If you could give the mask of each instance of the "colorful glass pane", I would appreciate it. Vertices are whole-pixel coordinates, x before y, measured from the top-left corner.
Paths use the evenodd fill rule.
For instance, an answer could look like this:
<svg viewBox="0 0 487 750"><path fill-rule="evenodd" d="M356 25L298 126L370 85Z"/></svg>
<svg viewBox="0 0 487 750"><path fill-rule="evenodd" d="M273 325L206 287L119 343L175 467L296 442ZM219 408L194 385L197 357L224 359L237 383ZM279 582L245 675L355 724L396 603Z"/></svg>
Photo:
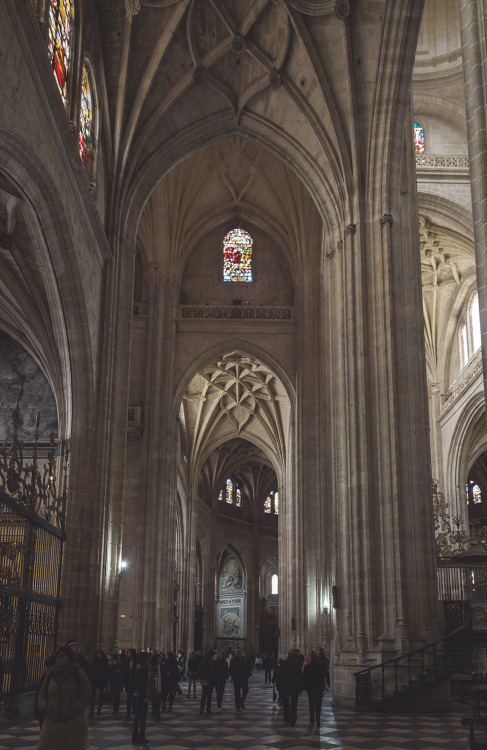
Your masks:
<svg viewBox="0 0 487 750"><path fill-rule="evenodd" d="M474 504L478 504L482 502L482 495L480 487L476 484L472 487L472 497Z"/></svg>
<svg viewBox="0 0 487 750"><path fill-rule="evenodd" d="M272 501L271 496L269 496L265 499L264 506L264 512L268 514L272 513L271 512L272 506Z"/></svg>
<svg viewBox="0 0 487 750"><path fill-rule="evenodd" d="M277 490L274 495L274 512L275 514L279 514L279 495Z"/></svg>
<svg viewBox="0 0 487 750"><path fill-rule="evenodd" d="M218 501L223 501L223 490L221 490L218 497Z"/></svg>
<svg viewBox="0 0 487 750"><path fill-rule="evenodd" d="M236 501L235 503L237 507L241 507L242 505L241 491L238 487L236 490Z"/></svg>
<svg viewBox="0 0 487 750"><path fill-rule="evenodd" d="M252 238L247 232L240 228L235 228L226 235L223 241L223 281L252 282L252 248L253 242Z"/></svg>
<svg viewBox="0 0 487 750"><path fill-rule="evenodd" d="M234 500L233 495L233 483L231 479L227 479L226 482L226 502L230 504L233 504Z"/></svg>
<svg viewBox="0 0 487 750"><path fill-rule="evenodd" d="M421 125L415 122L414 125L414 148L416 154L421 154L425 152L425 141L423 127L422 129Z"/></svg>
<svg viewBox="0 0 487 750"><path fill-rule="evenodd" d="M71 39L73 12L71 0L50 0L49 11L49 26L48 49L50 59L59 88L65 104L67 100L67 82L71 53Z"/></svg>
<svg viewBox="0 0 487 750"><path fill-rule="evenodd" d="M92 144L92 101L91 90L88 73L86 67L83 67L80 117L79 146L79 152L85 170L87 166L88 154L90 152Z"/></svg>
<svg viewBox="0 0 487 750"><path fill-rule="evenodd" d="M467 505L469 505L469 488L467 483L465 488L466 492L466 497Z"/></svg>

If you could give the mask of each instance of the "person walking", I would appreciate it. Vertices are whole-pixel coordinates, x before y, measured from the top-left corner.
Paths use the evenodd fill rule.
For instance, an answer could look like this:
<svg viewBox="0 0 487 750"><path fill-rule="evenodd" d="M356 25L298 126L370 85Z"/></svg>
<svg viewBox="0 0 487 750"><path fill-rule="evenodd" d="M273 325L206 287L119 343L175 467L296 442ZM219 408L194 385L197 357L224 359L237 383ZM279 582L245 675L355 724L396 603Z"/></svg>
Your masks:
<svg viewBox="0 0 487 750"><path fill-rule="evenodd" d="M214 651L209 650L200 665L199 671L202 690L202 694L200 702L200 708L199 713L203 714L206 704L206 714L212 714L211 705L212 695L215 682L215 672Z"/></svg>
<svg viewBox="0 0 487 750"><path fill-rule="evenodd" d="M147 652L142 652L136 656L135 683L134 688L135 712L132 735L132 744L137 745L147 745L147 741L145 733L148 705L153 693L153 683L152 670L149 664Z"/></svg>
<svg viewBox="0 0 487 750"><path fill-rule="evenodd" d="M176 657L173 652L168 652L167 657L164 663L164 681L167 692L168 708L167 707L168 712L171 712L176 693L182 693L182 692L179 686L179 671ZM165 710L165 690L163 696L163 710Z"/></svg>
<svg viewBox="0 0 487 750"><path fill-rule="evenodd" d="M324 690L326 681L325 666L319 662L316 654L313 651L310 655L310 662L304 667L303 671L301 688L307 691L309 705L310 723L320 726L321 710Z"/></svg>
<svg viewBox="0 0 487 750"><path fill-rule="evenodd" d="M262 662L265 674L265 683L269 682L270 684L272 681L272 670L274 666L274 660L272 654L265 652Z"/></svg>
<svg viewBox="0 0 487 750"><path fill-rule="evenodd" d="M229 673L228 665L223 648L220 647L217 652L214 664L214 678L217 706L217 711L221 713L224 692Z"/></svg>
<svg viewBox="0 0 487 750"><path fill-rule="evenodd" d="M76 665L74 651L65 645L56 651L55 664L47 674L40 688L37 701L39 711L44 717L36 750L86 750L88 741L88 727L85 712L85 707L90 702L91 694L91 684L84 671Z"/></svg>
<svg viewBox="0 0 487 750"><path fill-rule="evenodd" d="M297 719L297 708L298 696L301 689L302 673L299 656L299 651L296 649L289 650L287 659L280 664L277 677L277 687L283 707L283 716L284 720L289 726L294 727Z"/></svg>
<svg viewBox="0 0 487 750"><path fill-rule="evenodd" d="M234 686L235 704L237 711L245 710L245 700L247 696L249 688L248 683L249 675L249 671L247 659L240 648L237 646L234 657L231 659L229 668L231 678Z"/></svg>
<svg viewBox="0 0 487 750"><path fill-rule="evenodd" d="M90 711L88 718L93 718L95 715L94 711L97 691L98 691L98 704L97 715L100 716L103 702L103 696L109 682L108 660L103 650L99 648L96 652L91 665L91 675L92 693Z"/></svg>
<svg viewBox="0 0 487 750"><path fill-rule="evenodd" d="M112 700L113 716L118 713L120 706L120 698L123 687L123 682L122 665L118 658L118 653L112 653L108 664L109 682L109 690Z"/></svg>
<svg viewBox="0 0 487 750"><path fill-rule="evenodd" d="M187 697L189 700L191 693L191 687L193 687L193 697L196 698L196 683L199 678L199 668L201 661L201 655L199 651L193 651L190 655L188 661L188 688Z"/></svg>
<svg viewBox="0 0 487 750"><path fill-rule="evenodd" d="M126 654L126 658L122 665L123 684L127 698L125 719L130 720L131 716L135 709L134 695L135 683L136 657L136 651L132 648L128 648Z"/></svg>

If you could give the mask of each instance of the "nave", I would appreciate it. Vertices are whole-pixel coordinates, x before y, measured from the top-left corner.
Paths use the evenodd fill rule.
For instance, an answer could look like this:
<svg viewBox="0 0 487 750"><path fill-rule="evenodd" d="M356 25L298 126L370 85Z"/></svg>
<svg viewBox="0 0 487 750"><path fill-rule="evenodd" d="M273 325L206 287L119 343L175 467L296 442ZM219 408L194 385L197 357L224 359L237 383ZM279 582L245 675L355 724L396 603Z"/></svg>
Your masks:
<svg viewBox="0 0 487 750"><path fill-rule="evenodd" d="M176 698L172 714L165 713L159 722L151 719L149 710L146 734L151 750L273 750L329 749L340 750L439 750L460 750L468 747L467 732L461 725L461 713L429 715L388 715L359 713L349 710L331 708L329 696L323 702L321 728L309 726L308 702L305 694L300 696L298 704L298 719L295 728L286 727L282 719L282 713L272 700L272 687L264 682L264 672L251 676L245 712L238 714L235 710L231 682L226 687L221 713L199 715L199 688L196 699L187 699L183 684L183 695ZM106 705L100 718L90 721L89 750L134 750L131 741L131 723L124 721L122 710L119 717L112 717L110 705ZM38 734L38 723L33 721L22 725L10 725L0 728L0 750L36 750Z"/></svg>

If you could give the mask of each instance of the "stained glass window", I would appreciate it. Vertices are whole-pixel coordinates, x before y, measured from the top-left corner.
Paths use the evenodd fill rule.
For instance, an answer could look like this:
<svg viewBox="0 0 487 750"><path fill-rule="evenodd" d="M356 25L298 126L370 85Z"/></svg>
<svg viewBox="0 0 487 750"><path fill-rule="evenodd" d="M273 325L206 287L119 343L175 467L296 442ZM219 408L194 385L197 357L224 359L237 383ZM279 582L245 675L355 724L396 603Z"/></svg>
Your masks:
<svg viewBox="0 0 487 750"><path fill-rule="evenodd" d="M62 97L65 103L67 102L67 83L71 54L71 41L73 14L73 8L71 0L50 0L49 9L49 27L48 50L51 63Z"/></svg>
<svg viewBox="0 0 487 750"><path fill-rule="evenodd" d="M414 126L414 149L416 154L421 154L425 152L425 144L424 131L421 125L415 122L413 128Z"/></svg>
<svg viewBox="0 0 487 750"><path fill-rule="evenodd" d="M478 504L482 502L482 495L480 487L476 484L472 487L472 497L474 504Z"/></svg>
<svg viewBox="0 0 487 750"><path fill-rule="evenodd" d="M92 102L92 97L90 83L87 68L83 65L81 98L80 119L79 144L79 151L82 162L85 169L87 168L88 156L92 148L92 119L93 115Z"/></svg>
<svg viewBox="0 0 487 750"><path fill-rule="evenodd" d="M273 514L271 513L278 514L279 512L279 497L277 491L271 491L267 497L264 502L264 513L269 514Z"/></svg>
<svg viewBox="0 0 487 750"><path fill-rule="evenodd" d="M223 501L223 490L221 490L219 494L218 499L219 501Z"/></svg>
<svg viewBox="0 0 487 750"><path fill-rule="evenodd" d="M473 351L477 352L481 345L481 332L479 310L479 306L478 293L476 293L472 301L470 312L470 316L472 332L472 337Z"/></svg>
<svg viewBox="0 0 487 750"><path fill-rule="evenodd" d="M278 578L277 574L273 574L271 578L271 594L273 595L277 595L278 593Z"/></svg>
<svg viewBox="0 0 487 750"><path fill-rule="evenodd" d="M241 507L242 505L241 491L238 487L236 490L236 499L235 503L237 507Z"/></svg>
<svg viewBox="0 0 487 750"><path fill-rule="evenodd" d="M226 502L230 504L233 504L234 500L233 493L233 483L231 479L227 479L226 482Z"/></svg>
<svg viewBox="0 0 487 750"><path fill-rule="evenodd" d="M247 232L240 228L235 228L226 235L223 241L223 281L252 282L252 251L253 239Z"/></svg>

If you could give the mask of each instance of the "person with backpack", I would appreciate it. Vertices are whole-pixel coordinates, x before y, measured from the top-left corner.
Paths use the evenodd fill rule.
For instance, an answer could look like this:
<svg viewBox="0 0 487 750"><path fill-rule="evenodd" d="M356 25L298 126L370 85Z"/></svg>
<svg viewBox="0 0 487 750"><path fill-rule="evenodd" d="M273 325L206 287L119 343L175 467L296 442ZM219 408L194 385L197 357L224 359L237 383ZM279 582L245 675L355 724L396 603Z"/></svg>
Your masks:
<svg viewBox="0 0 487 750"><path fill-rule="evenodd" d="M40 688L37 701L39 711L43 714L44 718L36 750L86 750L88 739L88 726L86 718L85 709L91 699L91 684L84 671L76 665L74 652L66 645L57 650L55 664L46 676Z"/></svg>

